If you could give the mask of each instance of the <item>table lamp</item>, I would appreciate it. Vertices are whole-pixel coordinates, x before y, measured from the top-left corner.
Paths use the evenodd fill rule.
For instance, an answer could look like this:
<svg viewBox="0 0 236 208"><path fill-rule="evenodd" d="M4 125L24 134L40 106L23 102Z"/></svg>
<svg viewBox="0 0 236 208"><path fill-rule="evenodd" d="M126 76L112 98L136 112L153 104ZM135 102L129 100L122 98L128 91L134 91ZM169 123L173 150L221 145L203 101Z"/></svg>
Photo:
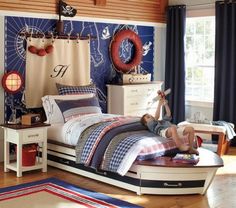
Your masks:
<svg viewBox="0 0 236 208"><path fill-rule="evenodd" d="M13 96L13 94L15 94L19 92L22 88L23 84L23 80L21 75L20 75L18 71L12 71L4 74L2 78L2 85L5 91ZM18 123L16 117L16 109L14 103L14 99L11 99L11 102L10 107L12 112L8 122L10 124L14 124Z"/></svg>

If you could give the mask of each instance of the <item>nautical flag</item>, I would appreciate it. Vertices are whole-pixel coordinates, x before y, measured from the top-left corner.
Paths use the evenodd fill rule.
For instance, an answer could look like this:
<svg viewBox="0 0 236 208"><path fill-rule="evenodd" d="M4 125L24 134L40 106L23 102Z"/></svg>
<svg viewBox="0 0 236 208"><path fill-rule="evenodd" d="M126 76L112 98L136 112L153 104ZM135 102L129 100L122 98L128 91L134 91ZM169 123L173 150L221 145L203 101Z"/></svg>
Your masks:
<svg viewBox="0 0 236 208"><path fill-rule="evenodd" d="M66 17L74 17L76 15L77 11L77 10L70 6L66 3L61 0L59 2L59 14Z"/></svg>

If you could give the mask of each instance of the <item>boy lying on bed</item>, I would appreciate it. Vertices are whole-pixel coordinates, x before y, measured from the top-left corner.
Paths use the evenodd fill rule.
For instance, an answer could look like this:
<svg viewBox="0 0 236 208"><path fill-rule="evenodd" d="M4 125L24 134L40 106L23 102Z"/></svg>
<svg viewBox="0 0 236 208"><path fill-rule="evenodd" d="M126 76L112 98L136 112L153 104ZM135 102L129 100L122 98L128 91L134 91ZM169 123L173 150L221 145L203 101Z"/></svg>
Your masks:
<svg viewBox="0 0 236 208"><path fill-rule="evenodd" d="M165 138L173 138L176 144L177 148L181 151L187 151L192 154L199 154L199 152L193 147L194 139L194 130L193 128L189 126L183 127L178 127L170 122L171 118L171 113L167 100L166 101L164 97L159 100L159 101L156 112L154 118L152 115L148 114L143 115L141 119L141 123L146 126L147 126L150 131L156 134ZM181 143L180 137L184 136L187 135L189 142L189 146L186 145ZM163 118L162 120L158 120L160 116L161 108L163 105L165 108L166 114Z"/></svg>

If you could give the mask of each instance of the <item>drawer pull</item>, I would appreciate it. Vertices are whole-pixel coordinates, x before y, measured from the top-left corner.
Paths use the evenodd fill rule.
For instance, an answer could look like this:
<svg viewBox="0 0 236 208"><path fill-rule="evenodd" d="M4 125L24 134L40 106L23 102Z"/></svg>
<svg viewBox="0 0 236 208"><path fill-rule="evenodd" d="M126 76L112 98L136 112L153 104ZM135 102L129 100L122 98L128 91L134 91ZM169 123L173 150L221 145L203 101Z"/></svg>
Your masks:
<svg viewBox="0 0 236 208"><path fill-rule="evenodd" d="M67 160L63 159L59 159L59 162L64 164L68 164L71 163Z"/></svg>
<svg viewBox="0 0 236 208"><path fill-rule="evenodd" d="M35 137L39 137L39 134L31 134L33 135L28 135L28 138Z"/></svg>
<svg viewBox="0 0 236 208"><path fill-rule="evenodd" d="M138 90L131 90L131 92L138 92Z"/></svg>
<svg viewBox="0 0 236 208"><path fill-rule="evenodd" d="M164 184L165 187L182 187L182 183L178 182L180 183L174 184L168 184L166 181Z"/></svg>
<svg viewBox="0 0 236 208"><path fill-rule="evenodd" d="M130 103L130 105L138 105L138 103L136 102L134 103Z"/></svg>

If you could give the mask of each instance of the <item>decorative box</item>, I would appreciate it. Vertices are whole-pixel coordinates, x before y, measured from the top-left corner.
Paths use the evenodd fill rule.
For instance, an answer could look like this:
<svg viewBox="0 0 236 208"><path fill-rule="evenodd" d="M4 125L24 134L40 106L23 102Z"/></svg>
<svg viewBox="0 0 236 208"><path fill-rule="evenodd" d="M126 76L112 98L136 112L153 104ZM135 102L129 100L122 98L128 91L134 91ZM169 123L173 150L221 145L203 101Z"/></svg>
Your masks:
<svg viewBox="0 0 236 208"><path fill-rule="evenodd" d="M32 125L37 124L41 122L41 119L40 114L27 114L22 116L21 121L22 125Z"/></svg>

